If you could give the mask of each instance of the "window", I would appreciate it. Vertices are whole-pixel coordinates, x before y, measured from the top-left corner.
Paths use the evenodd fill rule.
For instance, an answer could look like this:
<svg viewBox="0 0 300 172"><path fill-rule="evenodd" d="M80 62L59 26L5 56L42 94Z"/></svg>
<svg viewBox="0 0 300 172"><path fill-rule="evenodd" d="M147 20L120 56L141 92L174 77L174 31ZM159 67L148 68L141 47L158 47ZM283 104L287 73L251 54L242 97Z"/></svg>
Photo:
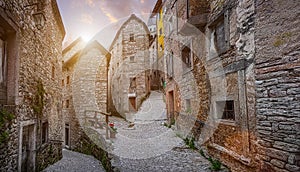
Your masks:
<svg viewBox="0 0 300 172"><path fill-rule="evenodd" d="M163 34L162 29L163 28L160 28L159 33L161 36Z"/></svg>
<svg viewBox="0 0 300 172"><path fill-rule="evenodd" d="M130 62L134 62L134 56L130 56Z"/></svg>
<svg viewBox="0 0 300 172"><path fill-rule="evenodd" d="M63 78L61 83L63 87L64 85L65 87L64 80L64 79Z"/></svg>
<svg viewBox="0 0 300 172"><path fill-rule="evenodd" d="M55 68L53 64L52 66L52 69L51 76L53 80L55 77Z"/></svg>
<svg viewBox="0 0 300 172"><path fill-rule="evenodd" d="M132 88L136 88L136 78L134 77L135 78L130 78L130 87Z"/></svg>
<svg viewBox="0 0 300 172"><path fill-rule="evenodd" d="M159 51L163 51L163 46L164 45L160 44L159 49Z"/></svg>
<svg viewBox="0 0 300 172"><path fill-rule="evenodd" d="M183 67L184 69L191 68L192 64L191 49L189 47L185 46L182 50L182 57Z"/></svg>
<svg viewBox="0 0 300 172"><path fill-rule="evenodd" d="M70 76L67 76L67 82L66 80L67 84L70 84Z"/></svg>
<svg viewBox="0 0 300 172"><path fill-rule="evenodd" d="M170 53L167 59L167 72L169 73L167 73L169 78L172 78L173 76L173 57L174 55L172 50L171 55Z"/></svg>
<svg viewBox="0 0 300 172"><path fill-rule="evenodd" d="M7 16L1 13L0 16L0 106L6 104L15 104L16 92L18 86L17 79L16 71L18 66L14 64L16 64L18 60L18 48L14 47L16 46L18 41L18 37L16 35L16 30L20 29L16 26L14 22L6 22L11 19Z"/></svg>
<svg viewBox="0 0 300 172"><path fill-rule="evenodd" d="M0 38L0 104L6 104L7 102L7 58L6 47L6 43L5 41L1 39L1 37ZM1 30L1 26L0 28ZM1 36L1 33L0 35Z"/></svg>
<svg viewBox="0 0 300 172"><path fill-rule="evenodd" d="M133 42L134 40L134 34L130 34L130 41Z"/></svg>
<svg viewBox="0 0 300 172"><path fill-rule="evenodd" d="M6 42L0 38L0 85L2 86L6 86L6 80L7 64L6 48Z"/></svg>
<svg viewBox="0 0 300 172"><path fill-rule="evenodd" d="M42 144L48 142L48 122L44 122L42 125Z"/></svg>
<svg viewBox="0 0 300 172"><path fill-rule="evenodd" d="M214 57L218 55L223 53L229 49L229 40L228 42L229 34L228 17L227 18L228 14L226 12L225 14L220 17L222 18L217 19L215 23L211 26L210 51L211 57Z"/></svg>
<svg viewBox="0 0 300 172"><path fill-rule="evenodd" d="M186 111L187 113L191 113L191 103L190 99L186 99Z"/></svg>
<svg viewBox="0 0 300 172"><path fill-rule="evenodd" d="M231 120L235 120L234 103L234 101L232 100L227 100L225 101L218 101L217 103L218 115L222 118L220 119Z"/></svg>
<svg viewBox="0 0 300 172"><path fill-rule="evenodd" d="M66 108L69 108L69 100L66 100Z"/></svg>

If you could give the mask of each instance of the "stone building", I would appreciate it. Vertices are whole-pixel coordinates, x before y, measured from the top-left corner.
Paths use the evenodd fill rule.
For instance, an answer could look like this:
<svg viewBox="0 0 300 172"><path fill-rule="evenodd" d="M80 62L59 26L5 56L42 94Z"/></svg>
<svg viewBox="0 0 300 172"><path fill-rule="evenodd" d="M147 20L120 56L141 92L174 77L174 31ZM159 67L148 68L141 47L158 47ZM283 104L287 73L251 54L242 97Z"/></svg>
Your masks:
<svg viewBox="0 0 300 172"><path fill-rule="evenodd" d="M83 71L80 71L84 60L88 63L98 63L98 67L94 69L88 69L90 73L87 75L95 76L95 80L90 82L92 82L95 84L94 97L96 102L90 102L97 106L97 111L107 112L107 102L108 68L110 57L110 55L106 49L100 44L96 41L85 43L80 37L63 50L63 79L61 80L63 97L62 100L63 104L64 134L64 146L70 149L74 150L81 151L83 145L81 145L82 138L85 137L84 128L85 127L83 121L86 120L82 113L76 113L75 108L79 106L73 98L81 95L77 90L79 85L83 87L83 89L89 89L90 84L86 84L83 80L78 86L78 81L76 81L76 76ZM88 100L81 99L80 104L89 104ZM99 60L93 61L91 57L95 57ZM90 108L86 108L85 110L93 110ZM96 73L92 72L96 69ZM89 77L84 79L89 80ZM87 119L90 120L95 120L93 119Z"/></svg>
<svg viewBox="0 0 300 172"><path fill-rule="evenodd" d="M157 37L157 33L156 24L157 18L156 20L156 15L150 17L147 24L150 31L149 50L150 71L150 84L151 90L158 90L160 85L160 80L158 66L158 57L157 44L158 46Z"/></svg>
<svg viewBox="0 0 300 172"><path fill-rule="evenodd" d="M156 70L157 69L154 74L155 80L154 78L154 83L155 85L158 84L160 90L164 89L165 85L165 73L164 75L165 69L165 61L164 63L165 50L164 52L165 47L164 42L165 44L164 27L164 14L165 14L163 6L164 6L165 0L158 0L155 5L150 16L150 20L154 20L151 18L155 18L156 20L156 34L155 43L157 48L156 51L157 60L155 66Z"/></svg>
<svg viewBox="0 0 300 172"><path fill-rule="evenodd" d="M299 9L299 1L288 1L284 3L273 1L247 0L243 1L231 0L184 0L170 1L166 0L163 4L164 28L164 40L167 81L166 95L168 112L170 108L179 111L178 117L175 114L176 128L180 133L195 138L197 146L204 146L212 156L220 160L234 171L299 171L299 165L299 117L299 91L299 45L299 18L296 13ZM173 101L177 98L175 93L177 93L179 106ZM187 81L193 82L184 86ZM175 20L173 16L178 16Z"/></svg>
<svg viewBox="0 0 300 172"><path fill-rule="evenodd" d="M111 54L111 59L109 71L110 91L111 99L110 97L111 102L110 106L114 106L117 111L121 116L126 117L126 115L137 110L150 91L150 78L148 68L149 70L149 40L150 34L146 24L140 19L133 14L124 23L119 30L116 35L111 45L109 50Z"/></svg>
<svg viewBox="0 0 300 172"><path fill-rule="evenodd" d="M37 2L21 0L0 0L0 97L1 125L0 129L1 133L0 158L0 171L38 171L55 162L62 157L61 146L62 148L62 107L61 100L62 96L61 92L62 56L62 42L65 35L65 32L57 4L55 0L42 0Z"/></svg>

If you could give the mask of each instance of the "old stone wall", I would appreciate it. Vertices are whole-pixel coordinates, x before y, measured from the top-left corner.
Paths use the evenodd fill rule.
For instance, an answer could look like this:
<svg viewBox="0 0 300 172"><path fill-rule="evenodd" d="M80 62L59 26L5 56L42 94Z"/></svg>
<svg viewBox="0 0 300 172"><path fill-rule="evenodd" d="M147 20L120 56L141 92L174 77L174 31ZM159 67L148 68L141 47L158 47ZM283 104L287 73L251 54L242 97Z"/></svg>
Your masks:
<svg viewBox="0 0 300 172"><path fill-rule="evenodd" d="M116 35L115 39L112 44L110 51L112 55L110 64L109 73L110 83L112 102L114 106L120 115L124 117L128 114L133 110L137 110L141 104L143 97L145 97L149 91L147 87L147 78L149 74L146 71L150 69L149 62L150 64L149 55L149 32L147 27L143 21L138 18L134 15L131 15L127 21L122 25L120 29ZM130 97L133 99L131 103L128 97Z"/></svg>
<svg viewBox="0 0 300 172"><path fill-rule="evenodd" d="M300 126L299 96L300 90L300 64L299 47L300 33L299 29L300 22L299 15L300 5L299 1L266 1L256 0L255 5L256 14L255 21L255 43L256 47L255 60L256 111L257 117L258 147L258 158L262 163L262 171L268 170L273 171L300 171L300 140L299 136Z"/></svg>
<svg viewBox="0 0 300 172"><path fill-rule="evenodd" d="M15 119L9 132L11 137L5 149L1 149L1 155L5 157L3 162L0 166L1 171L15 171L21 167L21 161L22 151L18 151L26 144L21 139L22 134L20 129L25 126L20 125L33 121L32 125L36 127L40 125L39 120L48 121L49 126L48 133L48 141L53 140L60 142L62 134L61 92L61 84L60 86L61 76L62 42L65 33L57 6L56 1L52 0L47 0L39 1L38 6L29 4L24 0L14 0L10 1L0 1L0 8L1 22L0 27L6 30L4 34L9 45L8 70L7 102L3 106L10 105L15 106ZM53 142L47 142L42 144L41 137L41 130L39 127L37 131L38 134L34 135L31 145L34 150L38 150L43 145L51 145ZM39 27L34 21L33 17L37 10L41 10L45 18L44 26ZM42 98L43 106L33 108L38 97ZM33 168L37 167L39 162L32 159ZM62 153L56 152L52 157L60 157ZM38 92L39 85L43 86L44 92ZM48 162L48 157L44 156L40 159ZM32 151L33 157L36 154Z"/></svg>
<svg viewBox="0 0 300 172"><path fill-rule="evenodd" d="M255 48L254 43L254 1L217 0L211 1L189 1L189 11L187 15L186 1L182 0L175 3L168 0L165 4L168 10L166 15L171 15L177 13L178 17L177 22L178 35L168 31L168 25L172 19L168 18L165 22L166 36L172 38L165 41L165 47L169 54L173 51L175 59L181 63L174 61L174 81L168 80L167 88L168 92L176 80L179 86L181 110L176 123L177 129L181 132L196 138L197 145L207 145L211 154L215 157L219 159L233 170L251 171L257 165L254 157L256 136L255 130L256 126L255 109L255 98L253 62ZM183 62L182 55L184 46L189 47L192 53L190 72L182 67ZM233 104L232 109L233 116L229 117L224 116L224 111L230 101Z"/></svg>
<svg viewBox="0 0 300 172"><path fill-rule="evenodd" d="M83 46L81 41L76 40L68 47L64 51L64 58L65 60L63 68L63 73L64 79L62 80L63 88L63 94L64 108L63 108L65 127L69 129L69 136L69 140L64 139L64 146L69 141L68 149L79 149L77 144L84 133L85 117L85 111L92 110L96 111L107 112L107 77L107 62L109 62L109 54L99 43L95 41ZM90 91L88 99L74 100L74 97L83 96L78 92L78 88L86 89ZM92 79L85 78L90 84L82 83L83 82L75 83L78 79L77 75L85 74L87 72ZM84 68L83 63L95 63L95 66L91 66L90 68ZM76 111L77 107L87 105L90 103L88 107L81 108L82 111ZM90 61L92 57L95 58L94 61ZM82 72L81 70L83 68L87 71ZM68 133L64 132L64 135L68 134ZM90 59L89 60L85 62L86 59ZM94 100L94 102L89 100Z"/></svg>

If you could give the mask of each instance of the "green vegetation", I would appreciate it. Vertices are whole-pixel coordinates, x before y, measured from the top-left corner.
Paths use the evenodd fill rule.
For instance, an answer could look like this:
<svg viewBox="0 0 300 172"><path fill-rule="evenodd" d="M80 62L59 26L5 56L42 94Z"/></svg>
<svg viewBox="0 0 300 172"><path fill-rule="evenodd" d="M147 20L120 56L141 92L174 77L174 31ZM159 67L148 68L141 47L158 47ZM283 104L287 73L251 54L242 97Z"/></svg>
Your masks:
<svg viewBox="0 0 300 172"><path fill-rule="evenodd" d="M273 46L278 47L288 42L286 41L291 38L292 34L291 32L286 32L284 33L280 34L282 35L277 36L274 42L273 41Z"/></svg>
<svg viewBox="0 0 300 172"><path fill-rule="evenodd" d="M194 141L195 141L194 137L190 138L186 137L184 140L185 144L190 148L194 150L196 149Z"/></svg>
<svg viewBox="0 0 300 172"><path fill-rule="evenodd" d="M45 91L44 86L40 78L37 82L36 95L35 93L34 101L32 105L32 107L36 115L40 118L43 116L44 101L44 97L46 92Z"/></svg>
<svg viewBox="0 0 300 172"><path fill-rule="evenodd" d="M8 131L6 131L7 126L5 125L11 123L15 116L11 113L4 109L0 109L0 145L1 145L7 141L9 137L9 135Z"/></svg>
<svg viewBox="0 0 300 172"><path fill-rule="evenodd" d="M212 170L216 170L217 171L221 169L221 162L219 160L215 160L210 157L207 159L209 160L211 164L211 168Z"/></svg>
<svg viewBox="0 0 300 172"><path fill-rule="evenodd" d="M175 124L175 119L171 119L171 120L170 124L169 124L165 122L164 125L166 127L171 128L173 124L174 126Z"/></svg>

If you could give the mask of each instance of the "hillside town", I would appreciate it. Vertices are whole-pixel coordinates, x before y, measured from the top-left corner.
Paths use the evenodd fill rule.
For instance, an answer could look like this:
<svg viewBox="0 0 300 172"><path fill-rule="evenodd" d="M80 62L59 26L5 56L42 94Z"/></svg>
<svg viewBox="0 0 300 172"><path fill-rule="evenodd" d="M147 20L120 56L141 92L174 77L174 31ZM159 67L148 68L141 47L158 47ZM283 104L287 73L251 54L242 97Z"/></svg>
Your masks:
<svg viewBox="0 0 300 172"><path fill-rule="evenodd" d="M39 171L119 171L124 172L143 171L147 172L168 171L190 171L209 172L213 171L260 172L300 172L300 1L296 0L281 1L275 0L156 0L147 21L135 14L126 17L116 32L108 49L97 40L86 42L79 36L64 48L63 43L67 32L56 0L0 0L0 171L34 172Z"/></svg>

